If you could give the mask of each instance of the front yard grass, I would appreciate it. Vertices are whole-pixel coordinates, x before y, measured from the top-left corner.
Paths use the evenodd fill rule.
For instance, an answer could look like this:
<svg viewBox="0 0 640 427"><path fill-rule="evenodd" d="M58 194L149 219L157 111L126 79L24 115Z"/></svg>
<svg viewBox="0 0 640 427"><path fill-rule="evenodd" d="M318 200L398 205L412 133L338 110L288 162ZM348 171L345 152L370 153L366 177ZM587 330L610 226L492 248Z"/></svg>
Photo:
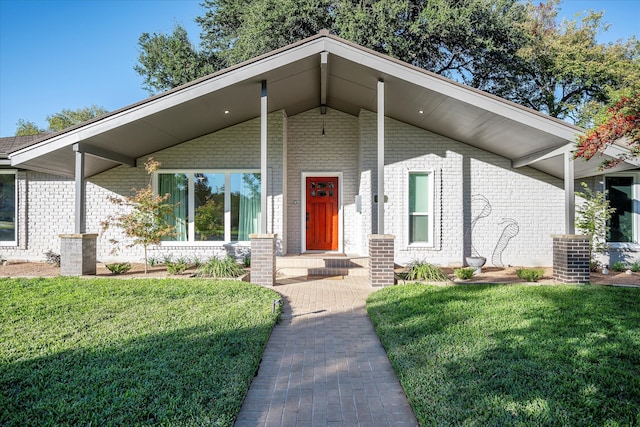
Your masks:
<svg viewBox="0 0 640 427"><path fill-rule="evenodd" d="M187 280L128 280L51 278L0 280L0 426L50 425L232 425L253 376L258 367L262 352L278 314L272 312L273 300L279 297L275 292L239 281Z"/></svg>
<svg viewBox="0 0 640 427"><path fill-rule="evenodd" d="M587 286L568 286L484 285L439 287L414 284L387 288L371 294L367 302L367 309L421 425L426 426L536 425L555 426L581 425L620 426L640 425L640 289Z"/></svg>

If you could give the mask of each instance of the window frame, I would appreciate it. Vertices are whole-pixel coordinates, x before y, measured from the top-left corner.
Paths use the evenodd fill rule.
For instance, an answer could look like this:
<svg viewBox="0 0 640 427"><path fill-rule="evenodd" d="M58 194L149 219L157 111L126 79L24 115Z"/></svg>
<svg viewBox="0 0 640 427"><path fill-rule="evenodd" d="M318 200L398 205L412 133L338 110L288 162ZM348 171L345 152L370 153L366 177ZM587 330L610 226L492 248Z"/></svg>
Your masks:
<svg viewBox="0 0 640 427"><path fill-rule="evenodd" d="M405 179L407 193L405 202L406 212L405 218L406 222L405 231L406 241L409 248L434 247L434 235L435 231L434 226L434 210L435 190L434 186L435 180L435 171L433 170L411 169L413 170L408 170ZM427 175L430 194L427 195L427 212L416 212L412 213L410 208L411 202L410 182L412 175ZM410 229L411 225L411 216L416 214L427 216L428 230L428 240L412 242Z"/></svg>
<svg viewBox="0 0 640 427"><path fill-rule="evenodd" d="M607 189L607 178L629 177L633 179L632 188L632 195L633 199L632 208L632 219L633 231L632 242L606 242L612 249L625 249L636 250L640 248L640 172L620 172L620 173L603 174L603 180L601 184L603 189Z"/></svg>
<svg viewBox="0 0 640 427"><path fill-rule="evenodd" d="M230 244L245 244L250 241L235 241L231 240L231 174L261 174L260 169L227 169L191 168L187 169L173 168L171 169L160 169L154 172L152 186L154 193L158 195L159 181L159 175L164 174L183 174L188 176L188 206L187 217L190 219L187 223L187 240L165 240L161 241L160 246L222 246ZM224 240L196 240L195 237L196 232L195 227L195 185L194 176L201 173L206 174L220 175L224 174L224 184L225 188L224 201Z"/></svg>
<svg viewBox="0 0 640 427"><path fill-rule="evenodd" d="M14 177L14 240L0 241L0 247L14 247L18 245L18 235L19 221L18 214L19 210L18 201L18 187L17 170L9 169L0 169L0 174L13 175Z"/></svg>

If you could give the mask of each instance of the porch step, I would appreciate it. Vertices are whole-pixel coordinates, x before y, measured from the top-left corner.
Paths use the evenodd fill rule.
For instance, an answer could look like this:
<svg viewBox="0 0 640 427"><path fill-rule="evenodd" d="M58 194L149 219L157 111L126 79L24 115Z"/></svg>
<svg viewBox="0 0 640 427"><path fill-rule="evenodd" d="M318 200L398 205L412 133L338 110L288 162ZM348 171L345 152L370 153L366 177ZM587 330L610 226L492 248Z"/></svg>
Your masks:
<svg viewBox="0 0 640 427"><path fill-rule="evenodd" d="M366 276L368 273L368 257L357 256L326 254L305 254L303 255L277 257L276 262L277 274L281 276L295 277L306 276Z"/></svg>

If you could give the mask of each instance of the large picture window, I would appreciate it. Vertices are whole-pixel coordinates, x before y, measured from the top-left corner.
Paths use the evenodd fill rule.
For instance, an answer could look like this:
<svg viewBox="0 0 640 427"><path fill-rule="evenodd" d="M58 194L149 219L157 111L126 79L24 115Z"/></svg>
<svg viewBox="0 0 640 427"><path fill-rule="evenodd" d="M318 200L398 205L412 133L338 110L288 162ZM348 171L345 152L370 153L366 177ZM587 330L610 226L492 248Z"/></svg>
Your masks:
<svg viewBox="0 0 640 427"><path fill-rule="evenodd" d="M259 233L260 215L260 174L255 172L215 171L160 171L157 175L157 194L170 194L169 203L176 204L172 221L176 228L176 235L168 240L190 242L219 242L248 241L250 234Z"/></svg>
<svg viewBox="0 0 640 427"><path fill-rule="evenodd" d="M15 244L16 240L16 176L15 171L0 171L0 244L8 245L9 244Z"/></svg>
<svg viewBox="0 0 640 427"><path fill-rule="evenodd" d="M631 176L609 176L605 178L607 194L611 207L615 209L609 221L609 231L607 241L614 243L633 243L636 239L635 221L634 204L634 178Z"/></svg>
<svg viewBox="0 0 640 427"><path fill-rule="evenodd" d="M410 244L431 244L432 240L432 222L433 218L432 209L432 174L425 172L411 172L409 175L409 216L408 220L409 224L409 229L408 231Z"/></svg>

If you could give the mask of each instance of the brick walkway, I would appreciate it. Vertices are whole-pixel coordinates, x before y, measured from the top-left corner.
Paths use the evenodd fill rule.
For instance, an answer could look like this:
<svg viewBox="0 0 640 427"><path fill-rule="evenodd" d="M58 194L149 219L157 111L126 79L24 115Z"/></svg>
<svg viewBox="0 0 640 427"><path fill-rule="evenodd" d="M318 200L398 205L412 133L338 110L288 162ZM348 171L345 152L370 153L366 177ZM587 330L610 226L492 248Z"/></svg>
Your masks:
<svg viewBox="0 0 640 427"><path fill-rule="evenodd" d="M418 426L417 421L381 344L365 311L365 299L372 290L365 277L346 277L342 280L282 281L274 289L283 295L283 314L281 322L275 327L268 342L258 374L253 380L236 422L237 427L258 426Z"/></svg>

